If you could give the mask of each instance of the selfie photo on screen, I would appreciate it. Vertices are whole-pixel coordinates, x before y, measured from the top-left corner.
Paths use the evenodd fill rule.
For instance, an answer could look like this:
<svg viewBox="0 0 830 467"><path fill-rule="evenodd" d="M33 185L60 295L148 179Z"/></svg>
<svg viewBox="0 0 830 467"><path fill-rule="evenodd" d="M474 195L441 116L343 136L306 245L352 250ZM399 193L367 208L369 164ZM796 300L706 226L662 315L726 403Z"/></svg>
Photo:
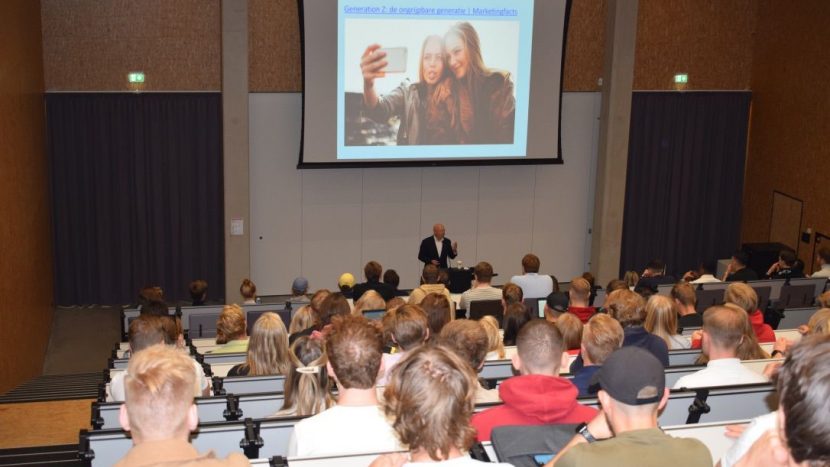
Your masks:
<svg viewBox="0 0 830 467"><path fill-rule="evenodd" d="M383 146L513 144L516 114L516 80L518 69L520 22L516 21L475 20L471 21L409 19L401 20L351 18L345 20L344 43L344 145L349 146Z"/></svg>

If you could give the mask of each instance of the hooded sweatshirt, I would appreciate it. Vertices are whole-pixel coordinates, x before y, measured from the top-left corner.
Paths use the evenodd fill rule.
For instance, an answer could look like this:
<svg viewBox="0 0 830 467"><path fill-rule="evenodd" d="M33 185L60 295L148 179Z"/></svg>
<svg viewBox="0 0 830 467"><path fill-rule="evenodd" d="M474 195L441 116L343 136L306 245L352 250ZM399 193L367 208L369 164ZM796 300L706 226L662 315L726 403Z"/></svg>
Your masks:
<svg viewBox="0 0 830 467"><path fill-rule="evenodd" d="M500 385L499 394L504 404L475 414L472 418L472 425L477 429L477 441L482 442L490 439L492 429L500 426L517 425L570 424L588 422L596 416L598 410L577 404L578 390L568 379L545 375L522 375L507 379Z"/></svg>
<svg viewBox="0 0 830 467"><path fill-rule="evenodd" d="M768 343L776 341L775 331L769 325L765 323L763 314L760 310L756 310L755 312L749 315L749 320L757 339L759 343ZM692 342L691 348L698 349L702 347L702 341L699 339L694 339Z"/></svg>
<svg viewBox="0 0 830 467"><path fill-rule="evenodd" d="M569 306L568 312L574 314L583 324L587 323L590 318L596 313L596 307L581 307Z"/></svg>

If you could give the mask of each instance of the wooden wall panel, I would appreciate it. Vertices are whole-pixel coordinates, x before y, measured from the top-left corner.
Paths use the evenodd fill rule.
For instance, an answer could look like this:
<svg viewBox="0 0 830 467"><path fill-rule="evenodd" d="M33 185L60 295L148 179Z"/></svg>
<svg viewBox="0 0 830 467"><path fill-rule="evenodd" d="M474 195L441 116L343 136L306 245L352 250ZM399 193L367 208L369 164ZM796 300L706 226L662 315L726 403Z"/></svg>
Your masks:
<svg viewBox="0 0 830 467"><path fill-rule="evenodd" d="M563 80L563 91L595 91L599 90L598 80L602 75L604 55L605 29L605 17L607 9L607 4L605 0L572 0L571 12L569 24Z"/></svg>
<svg viewBox="0 0 830 467"><path fill-rule="evenodd" d="M687 73L689 78L688 90L749 90L752 67L752 48L757 16L757 0L639 0L634 86L635 90L661 90L674 89L673 77L677 73Z"/></svg>
<svg viewBox="0 0 830 467"><path fill-rule="evenodd" d="M219 0L42 0L43 40L46 90L116 91L131 90L127 82L127 72L139 70L146 72L146 81L142 89L150 91L159 90L219 90L221 86L221 13Z"/></svg>
<svg viewBox="0 0 830 467"><path fill-rule="evenodd" d="M0 2L0 128L0 217L4 220L0 224L0 304L0 327L4 336L0 341L0 394L21 382L40 374L51 327L53 294L52 279L52 263L46 158L44 146L43 81L42 53L40 33L40 5L33 0L9 0Z"/></svg>
<svg viewBox="0 0 830 467"><path fill-rule="evenodd" d="M301 71L301 50L297 0L249 0L249 88L251 92L302 92Z"/></svg>
<svg viewBox="0 0 830 467"><path fill-rule="evenodd" d="M825 0L806 0L791 2L764 0L759 3L759 20L754 51L754 63L752 75L753 103L749 151L744 198L744 215L742 223L742 240L746 242L768 241L769 235L773 190L781 191L804 201L803 228L810 227L825 234L830 233L830 192L826 189L830 163L830 120L827 116L830 100L826 79L830 72L830 29L830 3ZM812 249L802 244L800 255L809 266Z"/></svg>

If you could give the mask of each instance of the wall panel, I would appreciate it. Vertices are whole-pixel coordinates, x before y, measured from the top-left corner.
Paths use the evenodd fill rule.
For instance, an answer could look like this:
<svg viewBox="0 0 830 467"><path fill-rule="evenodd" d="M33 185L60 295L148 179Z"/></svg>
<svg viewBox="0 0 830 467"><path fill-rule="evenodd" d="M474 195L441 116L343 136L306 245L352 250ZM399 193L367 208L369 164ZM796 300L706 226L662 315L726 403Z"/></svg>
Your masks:
<svg viewBox="0 0 830 467"><path fill-rule="evenodd" d="M806 0L799 2L766 1L759 2L759 21L755 44L752 86L753 92L750 138L744 197L744 214L742 225L742 241L747 242L767 241L769 236L773 191L777 190L804 201L803 229L807 227L826 234L830 231L830 194L825 188L830 166L830 121L827 117L830 99L825 82L830 70L830 59L827 52L830 47L830 3L822 0ZM812 248L801 243L800 256L809 266L812 262Z"/></svg>
<svg viewBox="0 0 830 467"><path fill-rule="evenodd" d="M130 90L127 81L127 72L140 70L146 73L146 81L142 90L219 90L221 86L221 13L219 0L42 0L43 38L43 62L45 66L45 84L47 90L94 91L113 91Z"/></svg>
<svg viewBox="0 0 830 467"><path fill-rule="evenodd" d="M0 225L0 299L5 305L0 308L0 327L5 335L0 341L0 394L22 382L40 374L49 336L52 316L53 291L52 258L44 134L42 46L40 36L40 8L38 3L28 0L0 1L0 128L0 215L4 220Z"/></svg>
<svg viewBox="0 0 830 467"><path fill-rule="evenodd" d="M590 242L588 228L590 223L600 97L599 93L566 93L563 102L563 166L532 166L297 170L300 132L301 98L297 93L250 94L252 277L262 294L287 293L292 278L301 273L309 279L312 288L335 288L338 274L348 271L361 278L364 263L373 259L400 272L402 288L416 287L421 265L416 259L419 241L430 234L433 223L445 223L448 237L459 242L459 259L469 266L483 259L492 262L500 275L497 284L520 272L520 258L527 252L534 251L542 258L542 272L568 278L585 271Z"/></svg>

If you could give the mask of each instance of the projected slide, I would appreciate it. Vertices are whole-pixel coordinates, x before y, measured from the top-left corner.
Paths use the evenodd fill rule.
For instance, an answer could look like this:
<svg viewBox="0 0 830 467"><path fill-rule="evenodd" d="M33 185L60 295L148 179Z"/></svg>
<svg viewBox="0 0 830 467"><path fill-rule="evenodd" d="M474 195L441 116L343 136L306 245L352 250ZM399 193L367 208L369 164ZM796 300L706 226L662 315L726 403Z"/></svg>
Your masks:
<svg viewBox="0 0 830 467"><path fill-rule="evenodd" d="M533 1L466 1L451 6L425 7L423 3L401 1L391 2L340 0L341 35L339 61L341 101L337 111L341 115L342 143L338 148L338 159L376 158L381 154L387 157L417 157L425 149L411 147L431 145L429 156L461 157L470 156L471 150L460 145L480 145L474 152L475 156L523 156L526 148L528 88L532 31Z"/></svg>
<svg viewBox="0 0 830 467"><path fill-rule="evenodd" d="M562 67L569 0L302 0L303 44L303 144L298 167L390 165L407 165L551 163L560 162L559 124Z"/></svg>

